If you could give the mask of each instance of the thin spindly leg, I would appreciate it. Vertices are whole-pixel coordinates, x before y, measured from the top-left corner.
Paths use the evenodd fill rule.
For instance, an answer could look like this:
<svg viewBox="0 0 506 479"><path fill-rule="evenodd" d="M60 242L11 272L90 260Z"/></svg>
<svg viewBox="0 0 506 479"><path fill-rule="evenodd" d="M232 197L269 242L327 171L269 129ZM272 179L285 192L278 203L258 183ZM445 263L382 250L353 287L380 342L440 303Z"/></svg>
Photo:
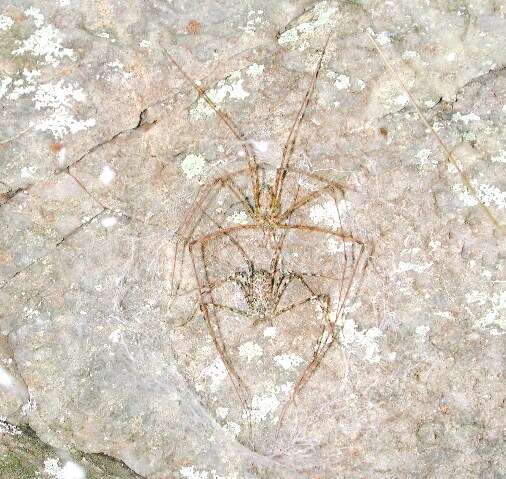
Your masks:
<svg viewBox="0 0 506 479"><path fill-rule="evenodd" d="M258 162L254 153L245 136L237 125L228 114L219 108L207 94L202 87L197 84L186 72L173 57L169 52L165 50L166 55L182 75L192 86L196 91L214 111L236 139L244 151L248 162L248 168L252 184L252 189L256 208L260 207L260 186L258 166Z"/></svg>
<svg viewBox="0 0 506 479"><path fill-rule="evenodd" d="M213 307L220 309L222 309L241 316L249 317L250 315L248 312L243 310L226 305L221 304L213 302L214 303L211 303Z"/></svg>
<svg viewBox="0 0 506 479"><path fill-rule="evenodd" d="M208 326L215 326L208 329L215 342L215 346L218 342L221 346L218 350L222 360L226 367L240 401L242 403L244 412L248 420L248 430L250 439L252 440L253 429L252 425L250 392L247 386L237 372L229 355L227 349L222 333L220 322L214 311L210 315L207 304L202 310ZM201 261L202 261L206 285L210 284L210 280L207 266L206 253L206 245L209 240L200 239L201 253ZM208 288L206 292L206 297L199 296L206 301L207 296L214 308L217 304L213 296L213 289Z"/></svg>
<svg viewBox="0 0 506 479"><path fill-rule="evenodd" d="M176 242L174 253L170 283L171 285L171 295L177 295L180 283L176 284L176 277L177 271L182 269L185 257L186 247L191 241L194 232L199 225L204 215L216 196L225 188L231 189L230 183L234 177L243 174L248 170L244 169L223 176L214 180L203 188L193 203L185 217L182 227L178 231L178 238ZM236 191L238 189L233 187L232 194L237 197L250 217L253 217L251 207L245 197Z"/></svg>
<svg viewBox="0 0 506 479"><path fill-rule="evenodd" d="M313 93L317 78L321 68L322 62L331 36L329 36L323 48L314 72L312 76L310 84L297 114L297 116L291 128L286 142L284 147L282 161L280 166L277 171L276 175L274 191L274 201L277 205L281 204L281 199L283 184L286 175L290 164L290 160L293 152L298 132L306 111L308 105Z"/></svg>
<svg viewBox="0 0 506 479"><path fill-rule="evenodd" d="M238 251L245 260L245 261L250 263L253 261L251 259L245 250L235 238L228 232L223 233L226 237ZM219 230L224 231L224 227L217 221L205 213L204 213L213 224L219 228Z"/></svg>
<svg viewBox="0 0 506 479"><path fill-rule="evenodd" d="M303 196L303 197L298 200L293 202L280 216L280 221L284 221L288 218L297 210L323 195L323 194L334 190L335 187L332 185L326 185L322 187Z"/></svg>
<svg viewBox="0 0 506 479"><path fill-rule="evenodd" d="M249 402L249 392L246 386L236 371L228 354L221 332L221 328L214 312L210 311L209 305L214 302L211 292L207 287L208 283L205 272L203 281L198 272L196 259L194 251L197 245L200 253L200 260L205 262L204 242L193 243L190 248L190 252L196 280L199 288L199 303L209 332L219 356L226 368L234 388L243 407L247 409ZM203 264L204 270L207 268Z"/></svg>
<svg viewBox="0 0 506 479"><path fill-rule="evenodd" d="M293 309L303 305L318 298L317 296L310 296L305 299L300 301L295 302L281 309L274 314L273 319L278 317L292 310Z"/></svg>
<svg viewBox="0 0 506 479"><path fill-rule="evenodd" d="M330 297L322 294L320 299L323 304L324 325L322 327L322 331L315 345L312 359L306 367L299 378L289 398L284 404L280 414L276 435L278 435L290 406L294 401L295 398L315 373L335 339L335 328L330 319Z"/></svg>
<svg viewBox="0 0 506 479"><path fill-rule="evenodd" d="M300 208L321 197L325 193L330 192L334 194L340 193L342 195L344 194L345 190L344 186L334 181L325 178L317 174L311 173L291 166L287 168L287 172L293 173L299 175L299 177L306 177L314 180L323 185L315 190L308 193L299 199L295 198L289 206L280 214L279 221L283 221Z"/></svg>
<svg viewBox="0 0 506 479"><path fill-rule="evenodd" d="M336 317L340 316L344 308L349 302L353 286L357 279L360 285L367 263L367 258L364 258L365 254L365 246L363 242L355 238L351 235L336 231L331 230L327 228L322 228L299 225L300 228L310 231L318 231L332 235L337 239L343 241L343 258L345 262L346 268L343 268L342 278L339 295L339 307L336 313ZM356 291L358 294L358 287Z"/></svg>
<svg viewBox="0 0 506 479"><path fill-rule="evenodd" d="M184 219L182 225L177 232L178 237L176 241L173 260L170 284L171 295L174 296L178 293L179 284L175 285L177 271L182 269L186 248L193 232L198 225L203 214L214 199L224 187L222 182L222 178L218 178L203 187L193 202ZM214 195L209 199L210 194ZM177 264L179 258L179 266ZM207 201L205 205L203 203Z"/></svg>
<svg viewBox="0 0 506 479"><path fill-rule="evenodd" d="M347 242L341 239L342 243L343 264L342 271L342 278L340 282L340 287L338 303L338 310L336 314L336 318L340 317L340 315L346 303L354 276L354 270L352 273L352 279L346 284L345 280L347 276L349 263L351 261L350 267L353 268L356 266L355 261L355 242ZM332 194L333 199L335 204L338 217L339 227L341 231L344 231L344 227L342 222L341 213L339 207L338 200L334 194ZM353 237L353 230L349 232Z"/></svg>

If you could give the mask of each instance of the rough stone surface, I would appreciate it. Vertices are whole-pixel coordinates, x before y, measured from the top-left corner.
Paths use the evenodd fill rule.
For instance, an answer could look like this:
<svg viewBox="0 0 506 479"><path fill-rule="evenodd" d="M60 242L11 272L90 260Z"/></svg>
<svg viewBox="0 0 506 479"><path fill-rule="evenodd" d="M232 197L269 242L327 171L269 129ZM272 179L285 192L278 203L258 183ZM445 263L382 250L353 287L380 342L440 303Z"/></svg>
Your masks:
<svg viewBox="0 0 506 479"><path fill-rule="evenodd" d="M28 426L18 427L2 420L0 426L2 437L0 444L0 474L3 479L32 479L37 476L49 479L135 479L141 477L131 471L120 462L99 454L84 454L79 451L58 451L41 442L33 431Z"/></svg>
<svg viewBox="0 0 506 479"><path fill-rule="evenodd" d="M505 290L506 152L506 5L496 1L318 1L308 0L195 2L190 0L148 1L19 1L0 4L0 415L12 424L29 424L40 439L54 448L113 456L143 477L203 479L504 477L506 473ZM251 145L269 173L279 165L284 145L329 34L328 44L313 94L298 134L291 165L344 185L340 198L324 195L296 213L299 220L316 227L341 225L367 246L367 269L352 282L358 293L337 316L336 340L283 419L280 411L311 358L322 326L322 298L314 299L269 324L224 315L221 325L232 363L252 394L244 406L197 304L195 279L188 253L177 267L183 293L175 297L171 277L175 249L191 204L207 182L245 166L244 144ZM326 237L299 232L284 245L282 260L317 275L335 258L343 258L342 247ZM193 239L247 220L246 207L222 189L210 203ZM223 278L240 272L241 253L223 237L209 246L208 270ZM171 55L245 133L242 146L169 59ZM372 33L382 52L409 89L434 131L428 129L366 33ZM286 184L287 195L314 189L316 180L292 173ZM0 431L3 458L28 438ZM262 262L263 238L244 235L240 244ZM25 470L32 467L30 452L13 462ZM251 198L251 184L238 175L239 190ZM304 299L300 280L286 296ZM253 304L239 294L236 304L250 312ZM449 162L434 132L455 156ZM457 167L467 176L477 194L466 188ZM322 279L310 283L320 293L327 283Z"/></svg>

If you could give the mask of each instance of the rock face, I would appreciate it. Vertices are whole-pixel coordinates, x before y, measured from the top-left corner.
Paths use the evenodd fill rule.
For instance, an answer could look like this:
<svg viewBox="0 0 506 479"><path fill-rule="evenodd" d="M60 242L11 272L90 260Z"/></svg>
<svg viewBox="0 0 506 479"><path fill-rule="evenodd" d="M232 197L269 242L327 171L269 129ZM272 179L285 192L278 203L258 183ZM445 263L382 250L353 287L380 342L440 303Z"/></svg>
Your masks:
<svg viewBox="0 0 506 479"><path fill-rule="evenodd" d="M506 469L505 406L505 340L506 92L505 7L494 1L261 1L42 1L18 1L0 7L0 414L1 467L19 466L19 478L38 471L56 478L136 477L120 465L115 473L90 467L63 477L66 458L40 469L55 448L75 455L102 453L122 461L136 474L155 479L466 477L500 478ZM261 222L285 211L284 224L303 225L284 235L279 221ZM291 160L285 180L276 183L276 170L283 158ZM307 93L311 93L301 124L292 127ZM229 116L218 115L197 88ZM18 424L37 433L14 434ZM262 168L250 168L253 154ZM254 170L262 172L256 191Z"/></svg>
<svg viewBox="0 0 506 479"><path fill-rule="evenodd" d="M85 478L94 479L135 479L141 477L131 471L119 462L99 454L84 454L78 451L68 452L56 451L40 441L29 427L24 426L19 428L4 421L0 421L0 430L2 434L2 440L0 444L0 471L2 479L30 479L34 477L73 479L81 479Z"/></svg>

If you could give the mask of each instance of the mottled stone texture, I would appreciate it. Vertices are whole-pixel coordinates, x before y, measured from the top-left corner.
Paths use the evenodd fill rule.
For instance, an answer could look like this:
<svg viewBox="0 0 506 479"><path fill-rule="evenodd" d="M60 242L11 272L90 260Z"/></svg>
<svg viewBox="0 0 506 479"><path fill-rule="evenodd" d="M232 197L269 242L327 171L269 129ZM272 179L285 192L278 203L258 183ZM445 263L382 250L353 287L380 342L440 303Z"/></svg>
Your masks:
<svg viewBox="0 0 506 479"><path fill-rule="evenodd" d="M0 443L0 472L2 479L32 479L36 477L63 479L81 479L85 478L92 479L137 479L141 477L131 471L120 462L100 454L87 454L74 450L59 451L52 448L40 441L32 429L26 426L16 427L4 421L0 421L0 430L2 434L2 439Z"/></svg>
<svg viewBox="0 0 506 479"><path fill-rule="evenodd" d="M55 457L49 446L74 454L101 453L119 459L140 476L156 479L365 478L506 477L505 345L506 321L505 257L506 185L506 6L499 1L356 1L268 0L201 2L191 0L21 1L0 3L0 369L0 467L20 467L18 477L31 477L45 460ZM312 354L314 332L322 325L315 306L296 316L303 326L290 333L291 312L283 323L250 327L251 319L229 348L237 366L255 387L248 419L198 308L191 265L186 256L179 271L185 296L171 297L171 274L178 230L192 201L204 183L244 166L244 149L170 60L169 55L230 115L265 165L278 166L287 137L329 34L330 38L313 95L298 133L292 166L344 185L338 207L325 194L304 213L317 224L333 226L340 215L346 230L366 244L369 257L359 293L334 326L337 338L315 374L296 400L277 434L281 404ZM209 215L237 225L244 221L245 211L229 198L217 199ZM317 241L302 254L315 272L323 269L323 245ZM15 433L6 424L28 425L47 446L26 446L35 436ZM395 76L400 75L434 131L427 128ZM129 477L127 469L104 473L89 467L88 478ZM391 73L366 32L370 32L397 74ZM435 134L456 157L449 162ZM466 190L460 170L474 188ZM204 215L207 228L219 227Z"/></svg>

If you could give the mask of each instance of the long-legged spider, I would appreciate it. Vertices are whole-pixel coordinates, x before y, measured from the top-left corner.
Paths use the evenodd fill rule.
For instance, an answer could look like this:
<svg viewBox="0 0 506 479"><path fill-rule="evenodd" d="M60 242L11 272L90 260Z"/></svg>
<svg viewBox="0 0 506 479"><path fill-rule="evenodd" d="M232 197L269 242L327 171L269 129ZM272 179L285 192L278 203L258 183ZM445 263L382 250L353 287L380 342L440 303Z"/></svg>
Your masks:
<svg viewBox="0 0 506 479"><path fill-rule="evenodd" d="M199 305L215 348L226 369L251 426L252 395L250 385L238 366L237 348L249 333L245 333L245 325L253 329L280 325L288 335L304 332L306 344L304 365L281 409L277 422L277 432L281 427L289 407L317 370L325 356L338 337L338 326L345 307L349 305L367 263L366 244L354 236L350 228L345 229L341 216L346 188L340 183L292 166L291 160L300 126L311 98L329 40L322 49L308 88L284 146L280 164L276 169L260 163L250 143L234 121L213 102L202 87L192 80L168 52L166 56L214 111L242 147L245 157L244 167L214 178L202 187L181 226L176 244L171 282L172 295L178 296L185 257L190 257L196 284ZM315 207L321 207L325 200L332 204L336 215L332 225L323 225L311 219ZM230 211L242 219L239 224L230 223Z"/></svg>

